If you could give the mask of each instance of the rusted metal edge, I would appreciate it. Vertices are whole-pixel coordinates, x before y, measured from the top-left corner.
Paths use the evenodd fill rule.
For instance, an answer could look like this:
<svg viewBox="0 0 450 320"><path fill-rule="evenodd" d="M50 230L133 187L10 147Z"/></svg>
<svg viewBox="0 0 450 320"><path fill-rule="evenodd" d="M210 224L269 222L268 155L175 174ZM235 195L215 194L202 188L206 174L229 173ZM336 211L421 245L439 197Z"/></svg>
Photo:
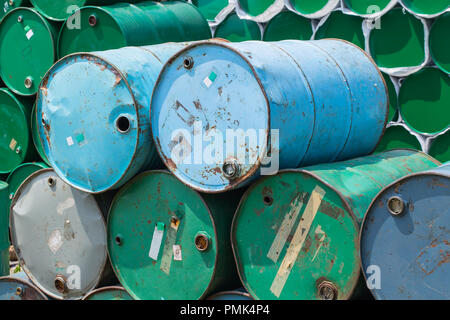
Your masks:
<svg viewBox="0 0 450 320"><path fill-rule="evenodd" d="M128 294L129 294L127 290L125 290L125 288L121 286L108 286L106 287L102 287L91 291L82 298L81 300L88 300L92 295L106 291L122 291Z"/></svg>
<svg viewBox="0 0 450 320"><path fill-rule="evenodd" d="M254 299L250 294L246 292L236 291L220 291L222 292L218 292L208 297L206 300L214 300L214 298L219 297L219 296L228 294L231 295L236 295L248 298L254 300Z"/></svg>
<svg viewBox="0 0 450 320"><path fill-rule="evenodd" d="M6 276L0 277L0 281L16 282L29 287L32 289L45 300L49 300L47 296L36 286L32 283L14 276L15 275L9 275L11 276Z"/></svg>

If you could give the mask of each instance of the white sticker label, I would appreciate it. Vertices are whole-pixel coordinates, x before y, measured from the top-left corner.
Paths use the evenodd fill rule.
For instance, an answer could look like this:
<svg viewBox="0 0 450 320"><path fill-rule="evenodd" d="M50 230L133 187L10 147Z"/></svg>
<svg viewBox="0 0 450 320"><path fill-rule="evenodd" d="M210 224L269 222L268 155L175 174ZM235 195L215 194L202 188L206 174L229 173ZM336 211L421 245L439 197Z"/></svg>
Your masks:
<svg viewBox="0 0 450 320"><path fill-rule="evenodd" d="M34 34L33 30L30 29L26 34L27 39L30 40L34 35Z"/></svg>
<svg viewBox="0 0 450 320"><path fill-rule="evenodd" d="M63 243L63 238L62 234L60 230L54 230L50 236L48 240L48 246L54 255L57 252L62 245Z"/></svg>
<svg viewBox="0 0 450 320"><path fill-rule="evenodd" d="M177 261L182 261L182 256L181 245L173 245L173 252L174 260Z"/></svg>
<svg viewBox="0 0 450 320"><path fill-rule="evenodd" d="M66 139L68 146L72 146L74 144L73 140L71 136L67 137Z"/></svg>
<svg viewBox="0 0 450 320"><path fill-rule="evenodd" d="M153 259L153 260L157 260L161 245L163 237L164 231L164 229L160 230L159 231L158 226L155 226L154 232L150 249L149 253L149 257Z"/></svg>
<svg viewBox="0 0 450 320"><path fill-rule="evenodd" d="M205 78L203 82L208 89L212 84L213 83L209 78L208 76L207 78Z"/></svg>
<svg viewBox="0 0 450 320"><path fill-rule="evenodd" d="M11 140L9 145L10 149L14 151L17 144L17 142L13 137L12 140Z"/></svg>

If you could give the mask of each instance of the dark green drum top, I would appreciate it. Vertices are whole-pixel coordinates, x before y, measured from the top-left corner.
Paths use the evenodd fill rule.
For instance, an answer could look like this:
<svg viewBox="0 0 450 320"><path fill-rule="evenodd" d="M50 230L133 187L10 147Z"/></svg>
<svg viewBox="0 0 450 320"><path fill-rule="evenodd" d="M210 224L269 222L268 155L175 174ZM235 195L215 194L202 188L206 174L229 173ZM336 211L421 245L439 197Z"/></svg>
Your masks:
<svg viewBox="0 0 450 320"><path fill-rule="evenodd" d="M429 153L438 160L444 163L445 162L450 161L450 130L445 133L438 136L434 139L431 145Z"/></svg>
<svg viewBox="0 0 450 320"><path fill-rule="evenodd" d="M241 19L234 13L232 13L218 26L215 33L215 37L226 39L233 42L237 42L251 40L261 40L261 32L259 27L257 23L253 21L249 20Z"/></svg>
<svg viewBox="0 0 450 320"><path fill-rule="evenodd" d="M430 51L433 60L438 67L442 70L448 74L450 73L450 41L448 41L450 26L450 12L447 12L435 20L431 28L429 41Z"/></svg>
<svg viewBox="0 0 450 320"><path fill-rule="evenodd" d="M270 20L265 29L264 34L264 41L275 41L291 39L304 40L310 40L312 33L312 25L310 20L301 16L290 11L285 11L280 13Z"/></svg>
<svg viewBox="0 0 450 320"><path fill-rule="evenodd" d="M275 3L275 0L238 0L241 7L245 12L252 16L257 16L265 12L271 5Z"/></svg>
<svg viewBox="0 0 450 320"><path fill-rule="evenodd" d="M420 143L416 137L405 129L403 126L398 125L387 128L375 152L379 152L396 149L402 148L406 148L418 150L421 150L421 146Z"/></svg>

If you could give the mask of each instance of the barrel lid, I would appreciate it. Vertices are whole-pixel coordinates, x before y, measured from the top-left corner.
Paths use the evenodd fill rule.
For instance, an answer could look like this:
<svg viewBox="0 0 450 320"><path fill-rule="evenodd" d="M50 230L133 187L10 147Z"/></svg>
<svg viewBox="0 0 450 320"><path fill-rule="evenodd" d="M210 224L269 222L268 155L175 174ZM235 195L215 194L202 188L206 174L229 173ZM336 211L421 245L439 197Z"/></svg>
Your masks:
<svg viewBox="0 0 450 320"><path fill-rule="evenodd" d="M107 8L92 6L87 6L74 13L73 18L69 17L61 28L58 41L58 55L60 58L72 53L83 52L102 51L124 47L127 45L126 35L117 21ZM73 26L77 23L81 24L77 27Z"/></svg>
<svg viewBox="0 0 450 320"><path fill-rule="evenodd" d="M10 11L18 7L24 6L26 4L26 0L0 0L0 20L2 19L4 15Z"/></svg>
<svg viewBox="0 0 450 320"><path fill-rule="evenodd" d="M450 48L449 41L444 41L448 36L448 30L450 30L450 12L447 12L436 19L431 28L430 33L429 45L430 47L430 52L434 62L440 69L450 75Z"/></svg>
<svg viewBox="0 0 450 320"><path fill-rule="evenodd" d="M14 196L14 194L19 187L26 179L28 177L33 173L37 171L49 167L45 163L37 162L31 163L24 163L15 168L8 176L6 181L9 185L10 199Z"/></svg>
<svg viewBox="0 0 450 320"><path fill-rule="evenodd" d="M40 82L43 76L52 65L56 57L55 51L56 47L56 43L54 43L52 28L48 22L34 10L29 8L18 8L9 12L3 19L0 24L0 74L5 84L13 91L18 94L28 96L36 93Z"/></svg>
<svg viewBox="0 0 450 320"><path fill-rule="evenodd" d="M18 189L11 205L10 213L12 242L16 250L20 264L33 283L39 287L45 294L57 299L79 299L95 287L99 281L107 259L106 236L106 229L102 214L93 196L70 187L59 178L52 169L42 169L32 174Z"/></svg>
<svg viewBox="0 0 450 320"><path fill-rule="evenodd" d="M237 186L257 171L266 152L269 130L269 104L261 82L251 64L245 57L225 43L208 41L196 43L179 52L166 63L154 88L151 106L151 121L153 136L158 150L167 167L183 182L197 190L205 192L222 192ZM255 137L250 143L240 142L234 137L249 140L247 135ZM225 175L224 170L230 175L228 179ZM190 90L185 90L188 83Z"/></svg>
<svg viewBox="0 0 450 320"><path fill-rule="evenodd" d="M59 176L72 186L93 193L98 193L114 187L126 173L135 155L139 142L139 126L138 111L131 88L123 75L116 67L105 60L93 54L75 54L62 59L51 69L42 82L36 104L39 127L39 136L49 161Z"/></svg>
<svg viewBox="0 0 450 320"><path fill-rule="evenodd" d="M311 15L319 12L325 9L331 10L338 5L338 0L289 0L289 1L295 10L303 15Z"/></svg>
<svg viewBox="0 0 450 320"><path fill-rule="evenodd" d="M450 77L437 68L428 67L406 78L401 85L399 95L399 104L402 117L406 124L415 131L421 133L435 134L443 131L450 127Z"/></svg>
<svg viewBox="0 0 450 320"><path fill-rule="evenodd" d="M217 37L226 39L230 41L237 42L251 40L261 40L261 32L259 27L257 23L251 20L244 19L240 19L238 15L232 12L222 23L216 28L215 35Z"/></svg>
<svg viewBox="0 0 450 320"><path fill-rule="evenodd" d="M385 188L375 197L365 216L362 226L360 238L360 250L362 270L373 296L377 299L395 300L450 299L450 294L448 286L449 280L448 255L449 255L448 242L450 195L448 191L450 186L450 169L441 168L414 174L398 180Z"/></svg>
<svg viewBox="0 0 450 320"><path fill-rule="evenodd" d="M72 8L85 6L84 5L89 1L85 0L60 0L56 1L50 0L30 0L34 8L47 19L55 21L64 21L69 17L70 13L74 11Z"/></svg>
<svg viewBox="0 0 450 320"><path fill-rule="evenodd" d="M435 0L431 1L427 0L401 0L402 5L415 14L428 15L435 15L444 12L450 8L450 4L448 0Z"/></svg>
<svg viewBox="0 0 450 320"><path fill-rule="evenodd" d="M393 0L344 0L345 5L352 11L360 15L364 16L373 14L377 12L382 13L388 6Z"/></svg>
<svg viewBox="0 0 450 320"><path fill-rule="evenodd" d="M192 0L192 2L198 9L206 19L213 21L216 17L224 8L228 6L229 3L228 0L217 0L213 1L209 0Z"/></svg>
<svg viewBox="0 0 450 320"><path fill-rule="evenodd" d="M215 272L215 267L219 253L214 222L207 206L200 195L180 182L167 171L148 171L137 176L123 187L116 195L110 210L108 220L108 247L111 264L120 282L134 299L195 300L201 298L206 293Z"/></svg>
<svg viewBox="0 0 450 320"><path fill-rule="evenodd" d="M443 162L450 161L450 129L444 133L443 134L436 137L435 138L432 142L429 152L429 154L435 158L439 161Z"/></svg>
<svg viewBox="0 0 450 320"><path fill-rule="evenodd" d="M268 8L276 2L276 0L240 0L238 1L240 6L244 11L250 15L255 17L260 15L264 13Z"/></svg>
<svg viewBox="0 0 450 320"><path fill-rule="evenodd" d="M283 11L270 20L267 25L264 32L264 41L275 41L287 39L309 40L311 38L313 31L312 24L310 20L297 14L290 11Z"/></svg>
<svg viewBox="0 0 450 320"><path fill-rule="evenodd" d="M83 298L82 300L133 300L133 299L123 287L116 286L112 286L110 287L104 287L96 289L92 291L84 297Z"/></svg>
<svg viewBox="0 0 450 320"><path fill-rule="evenodd" d="M231 232L233 250L241 279L249 293L256 299L308 300L325 298L346 299L350 297L354 290L359 278L358 235L359 228L354 216L347 203L335 189L307 172L292 170L282 170L278 175L262 178L248 189L243 197L234 217Z"/></svg>
<svg viewBox="0 0 450 320"><path fill-rule="evenodd" d="M20 279L14 276L8 276L4 277L0 277L0 300L48 300L46 296L36 287L32 284L26 280Z"/></svg>
<svg viewBox="0 0 450 320"><path fill-rule="evenodd" d="M0 88L0 128L1 132L0 137L0 174L7 174L24 161L27 151L30 146L30 140L28 120L28 112L20 101L16 98L12 92L7 89Z"/></svg>

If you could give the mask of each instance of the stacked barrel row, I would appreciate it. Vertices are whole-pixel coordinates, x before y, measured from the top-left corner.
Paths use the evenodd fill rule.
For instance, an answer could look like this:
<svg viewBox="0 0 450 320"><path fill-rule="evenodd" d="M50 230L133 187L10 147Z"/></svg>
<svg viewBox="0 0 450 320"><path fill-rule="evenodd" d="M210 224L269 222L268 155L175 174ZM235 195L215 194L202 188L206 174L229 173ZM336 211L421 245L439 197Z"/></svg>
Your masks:
<svg viewBox="0 0 450 320"><path fill-rule="evenodd" d="M412 148L426 152L442 161L450 161L450 109L448 108L450 96L450 49L447 41L450 24L450 2L446 0L431 1L421 0L371 0L367 1L353 0L225 0L192 1L208 19L212 30L215 36L234 41L256 40L273 41L288 39L307 40L311 39L338 38L352 42L368 52L383 72L390 91L390 108L388 129L377 151L388 150L394 148Z"/></svg>

